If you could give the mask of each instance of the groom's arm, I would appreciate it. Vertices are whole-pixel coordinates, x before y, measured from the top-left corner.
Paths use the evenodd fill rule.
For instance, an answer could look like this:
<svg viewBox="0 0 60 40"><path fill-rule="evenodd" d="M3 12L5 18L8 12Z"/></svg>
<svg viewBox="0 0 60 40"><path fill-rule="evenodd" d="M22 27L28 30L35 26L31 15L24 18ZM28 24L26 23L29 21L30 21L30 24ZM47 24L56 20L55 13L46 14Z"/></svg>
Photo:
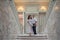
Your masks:
<svg viewBox="0 0 60 40"><path fill-rule="evenodd" d="M35 23L37 27L37 19L35 17Z"/></svg>

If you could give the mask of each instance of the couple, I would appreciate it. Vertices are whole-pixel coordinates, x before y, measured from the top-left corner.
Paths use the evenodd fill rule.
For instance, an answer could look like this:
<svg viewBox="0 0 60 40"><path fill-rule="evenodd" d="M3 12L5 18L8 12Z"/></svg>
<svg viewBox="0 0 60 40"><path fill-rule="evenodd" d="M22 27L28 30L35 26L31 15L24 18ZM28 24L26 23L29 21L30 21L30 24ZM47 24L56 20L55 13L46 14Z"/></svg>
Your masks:
<svg viewBox="0 0 60 40"><path fill-rule="evenodd" d="M37 18L36 20L35 15L28 15L28 21L27 22L29 26L28 27L28 32L26 33L29 33L30 37L33 32L35 36L37 33L36 34L36 30Z"/></svg>

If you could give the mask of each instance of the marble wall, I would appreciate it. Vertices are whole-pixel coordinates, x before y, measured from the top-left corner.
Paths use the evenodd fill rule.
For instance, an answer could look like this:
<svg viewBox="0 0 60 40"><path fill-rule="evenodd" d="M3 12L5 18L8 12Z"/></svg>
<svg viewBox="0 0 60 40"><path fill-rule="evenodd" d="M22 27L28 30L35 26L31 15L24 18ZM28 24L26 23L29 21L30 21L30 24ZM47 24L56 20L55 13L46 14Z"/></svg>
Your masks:
<svg viewBox="0 0 60 40"><path fill-rule="evenodd" d="M46 30L45 31L48 35L49 40L60 40L60 0L56 0L56 1L51 12L46 25Z"/></svg>
<svg viewBox="0 0 60 40"><path fill-rule="evenodd" d="M57 19L55 27L56 27L56 28L57 40L60 40L60 0L58 0L56 3L56 5L58 8L55 13L57 13Z"/></svg>
<svg viewBox="0 0 60 40"><path fill-rule="evenodd" d="M20 30L19 26L20 26L18 22L19 21L15 19L18 17L14 15L18 13L14 13L14 12L11 7L12 2L8 0L0 0L0 40L17 40L13 38L15 38L18 37L16 36L20 34ZM11 2L11 3L10 4L10 2Z"/></svg>

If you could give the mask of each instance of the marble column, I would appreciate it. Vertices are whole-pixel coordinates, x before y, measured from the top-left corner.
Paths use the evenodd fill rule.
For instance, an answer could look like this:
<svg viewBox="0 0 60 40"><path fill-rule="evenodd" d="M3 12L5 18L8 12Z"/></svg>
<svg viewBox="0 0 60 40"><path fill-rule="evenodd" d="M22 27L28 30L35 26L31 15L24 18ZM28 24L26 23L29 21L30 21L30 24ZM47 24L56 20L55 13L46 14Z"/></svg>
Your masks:
<svg viewBox="0 0 60 40"><path fill-rule="evenodd" d="M11 0L0 0L0 40L16 40L18 39L14 39L20 34L20 27L18 26L20 26L18 22L18 20L15 20L18 18L14 15L18 13L14 13L14 11L12 9L10 4ZM15 11L16 11L16 10L15 9Z"/></svg>
<svg viewBox="0 0 60 40"><path fill-rule="evenodd" d="M46 25L46 30L44 31L46 31L48 35L48 39L51 40L60 40L60 0L56 0L56 1L51 12Z"/></svg>

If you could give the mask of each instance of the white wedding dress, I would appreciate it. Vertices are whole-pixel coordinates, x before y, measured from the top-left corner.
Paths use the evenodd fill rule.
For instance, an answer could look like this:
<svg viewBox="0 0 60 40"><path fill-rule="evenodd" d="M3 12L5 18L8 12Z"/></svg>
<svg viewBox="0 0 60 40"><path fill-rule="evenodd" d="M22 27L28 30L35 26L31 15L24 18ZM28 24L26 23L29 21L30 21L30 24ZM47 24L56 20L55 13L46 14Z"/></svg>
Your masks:
<svg viewBox="0 0 60 40"><path fill-rule="evenodd" d="M33 33L33 29L32 28L33 24L32 23L32 19L29 19L27 22L26 32L29 33Z"/></svg>

